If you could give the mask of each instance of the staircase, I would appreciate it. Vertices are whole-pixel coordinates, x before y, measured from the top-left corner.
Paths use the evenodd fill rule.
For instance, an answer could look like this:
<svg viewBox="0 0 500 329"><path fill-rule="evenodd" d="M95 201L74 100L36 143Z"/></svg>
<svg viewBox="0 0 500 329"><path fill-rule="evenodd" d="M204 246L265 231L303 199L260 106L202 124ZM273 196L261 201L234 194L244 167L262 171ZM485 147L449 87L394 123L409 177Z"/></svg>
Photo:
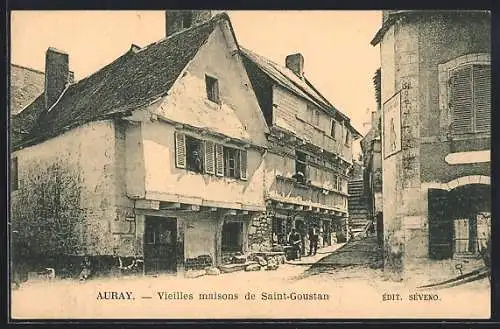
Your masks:
<svg viewBox="0 0 500 329"><path fill-rule="evenodd" d="M349 225L353 233L363 231L369 219L368 202L367 196L364 189L364 182L362 178L357 179L353 179L348 182L348 189L349 197L348 201L349 221Z"/></svg>

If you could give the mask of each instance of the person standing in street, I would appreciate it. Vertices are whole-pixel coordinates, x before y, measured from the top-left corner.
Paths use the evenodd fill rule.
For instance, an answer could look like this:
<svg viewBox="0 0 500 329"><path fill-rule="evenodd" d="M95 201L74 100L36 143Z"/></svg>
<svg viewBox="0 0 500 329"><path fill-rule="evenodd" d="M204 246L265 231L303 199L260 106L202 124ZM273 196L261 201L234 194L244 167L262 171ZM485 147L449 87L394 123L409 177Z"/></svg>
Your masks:
<svg viewBox="0 0 500 329"><path fill-rule="evenodd" d="M316 255L317 251L319 235L318 229L316 225L312 225L310 228L308 233L309 237L309 255Z"/></svg>
<svg viewBox="0 0 500 329"><path fill-rule="evenodd" d="M302 252L301 243L301 237L299 233L293 228L292 229L289 238L289 244L293 246L295 253L296 251L296 256L300 261Z"/></svg>

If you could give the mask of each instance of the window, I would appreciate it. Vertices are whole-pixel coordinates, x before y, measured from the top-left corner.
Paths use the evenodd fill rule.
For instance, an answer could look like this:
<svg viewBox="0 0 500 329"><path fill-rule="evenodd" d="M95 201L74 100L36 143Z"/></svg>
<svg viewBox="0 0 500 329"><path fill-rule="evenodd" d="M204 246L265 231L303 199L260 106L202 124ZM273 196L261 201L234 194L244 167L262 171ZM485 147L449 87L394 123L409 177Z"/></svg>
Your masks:
<svg viewBox="0 0 500 329"><path fill-rule="evenodd" d="M215 78L206 75L206 84L207 98L211 101L216 103L220 103L218 80Z"/></svg>
<svg viewBox="0 0 500 329"><path fill-rule="evenodd" d="M351 137L350 132L347 126L345 128L345 144L346 146L350 146L350 139Z"/></svg>
<svg viewBox="0 0 500 329"><path fill-rule="evenodd" d="M225 172L225 176L228 177L235 178L239 178L240 176L240 168L239 150L227 147L224 147L224 156Z"/></svg>
<svg viewBox="0 0 500 329"><path fill-rule="evenodd" d="M242 251L243 243L242 235L243 227L243 222L227 222L223 224L221 242L222 248L221 248L223 252L233 252Z"/></svg>
<svg viewBox="0 0 500 329"><path fill-rule="evenodd" d="M11 190L14 191L18 189L19 187L18 168L18 159L19 158L15 157L11 159Z"/></svg>
<svg viewBox="0 0 500 329"><path fill-rule="evenodd" d="M175 132L175 163L177 168L184 168L190 171L199 173L214 174L221 177L225 176L227 177L238 178L242 180L247 180L247 150L241 150L224 146L209 140L203 140L190 136L183 134L185 133Z"/></svg>
<svg viewBox="0 0 500 329"><path fill-rule="evenodd" d="M491 96L491 69L490 65L481 64L474 64L459 67L451 72L449 83L450 91L450 104L452 111L452 130L454 134L460 134L480 132L485 132L490 130Z"/></svg>
<svg viewBox="0 0 500 329"><path fill-rule="evenodd" d="M300 182L305 182L306 174L306 168L307 164L306 159L306 154L302 152L296 150L295 174L294 177L295 178Z"/></svg>
<svg viewBox="0 0 500 329"><path fill-rule="evenodd" d="M272 221L273 243L274 242L278 244L286 244L287 240L286 231L286 220L281 218L273 218Z"/></svg>
<svg viewBox="0 0 500 329"><path fill-rule="evenodd" d="M331 121L331 125L330 136L335 139L336 129L336 121L332 119Z"/></svg>
<svg viewBox="0 0 500 329"><path fill-rule="evenodd" d="M194 172L201 173L203 172L203 142L200 140L189 136L185 136L186 151L187 157L186 169Z"/></svg>
<svg viewBox="0 0 500 329"><path fill-rule="evenodd" d="M312 124L316 126L319 126L320 120L320 112L318 110L314 109L312 111Z"/></svg>
<svg viewBox="0 0 500 329"><path fill-rule="evenodd" d="M182 16L182 28L187 28L191 27L192 23L192 20L193 16L192 12L184 12Z"/></svg>

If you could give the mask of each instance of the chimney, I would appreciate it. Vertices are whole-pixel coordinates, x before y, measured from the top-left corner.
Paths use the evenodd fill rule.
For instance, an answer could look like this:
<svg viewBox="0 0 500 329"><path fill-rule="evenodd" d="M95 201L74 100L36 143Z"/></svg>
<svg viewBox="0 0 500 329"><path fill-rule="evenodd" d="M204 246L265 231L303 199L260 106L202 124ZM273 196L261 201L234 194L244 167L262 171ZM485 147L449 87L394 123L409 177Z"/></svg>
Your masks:
<svg viewBox="0 0 500 329"><path fill-rule="evenodd" d="M69 69L69 58L68 54L54 48L48 48L46 53L45 72L45 92L44 90L46 108L49 109L57 100L65 88L72 77L71 77Z"/></svg>
<svg viewBox="0 0 500 329"><path fill-rule="evenodd" d="M287 56L285 62L286 63L286 67L294 72L298 77L302 79L303 77L304 60L303 56L299 53L295 53L297 54L292 54Z"/></svg>
<svg viewBox="0 0 500 329"><path fill-rule="evenodd" d="M194 25L200 24L210 19L216 13L209 10L165 10L166 32L166 37L191 27Z"/></svg>

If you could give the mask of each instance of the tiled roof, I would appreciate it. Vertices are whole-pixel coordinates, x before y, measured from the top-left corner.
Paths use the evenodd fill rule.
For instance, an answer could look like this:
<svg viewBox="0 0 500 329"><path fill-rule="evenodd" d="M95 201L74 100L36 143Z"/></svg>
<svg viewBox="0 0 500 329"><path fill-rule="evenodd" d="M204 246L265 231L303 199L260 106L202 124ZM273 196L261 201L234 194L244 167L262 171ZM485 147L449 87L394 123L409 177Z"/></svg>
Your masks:
<svg viewBox="0 0 500 329"><path fill-rule="evenodd" d="M43 102L35 102L23 111L38 117L29 134L24 140L22 144L32 144L57 135L64 131L89 122L106 118L115 115L122 115L166 95L184 68L195 55L208 38L220 21L224 19L229 20L227 14L223 13L215 16L209 21L172 35L139 50L134 47L110 64L88 77L68 86L59 100L49 111L43 111Z"/></svg>
<svg viewBox="0 0 500 329"><path fill-rule="evenodd" d="M360 136L361 136L350 123L350 119L344 114L337 109L305 78L302 80L295 74L291 70L249 50L240 46L243 55L258 66L262 71L278 84L301 97L321 108L333 115L336 113L348 121L354 131Z"/></svg>
<svg viewBox="0 0 500 329"><path fill-rule="evenodd" d="M18 114L22 109L34 101L44 90L44 73L33 69L21 66L15 64L11 64L10 69L10 114Z"/></svg>

